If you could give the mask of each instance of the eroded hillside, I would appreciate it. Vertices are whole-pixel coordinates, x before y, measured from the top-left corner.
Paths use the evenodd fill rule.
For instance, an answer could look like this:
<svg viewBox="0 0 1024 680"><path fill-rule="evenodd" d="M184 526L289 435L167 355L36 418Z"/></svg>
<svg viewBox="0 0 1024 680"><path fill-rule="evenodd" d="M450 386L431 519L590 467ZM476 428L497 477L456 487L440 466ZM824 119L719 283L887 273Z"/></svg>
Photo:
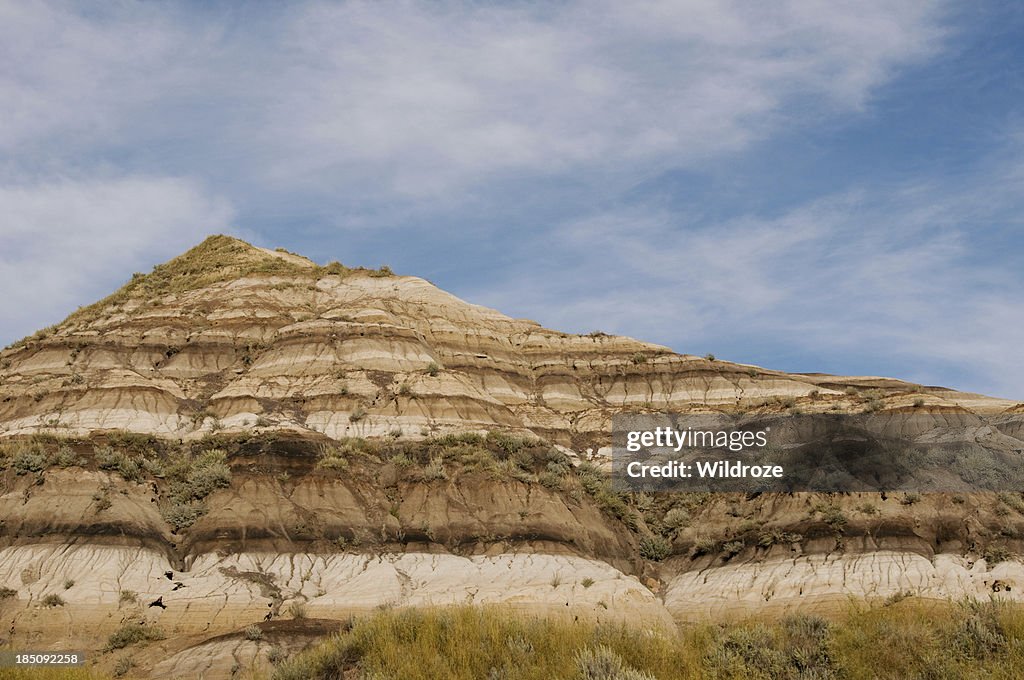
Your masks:
<svg viewBox="0 0 1024 680"><path fill-rule="evenodd" d="M685 354L624 337L563 334L459 300L421 279L310 261L289 253L263 250L227 237L214 237L147 275L137 275L119 292L0 352L0 617L7 645L99 649L110 668L145 643L151 650L135 670L156 677L230 677L234 666L297 650L355 612L405 605L493 603L602 621L628 619L666 627L679 620L793 608L827 609L850 598L989 596L1018 599L1024 591L1024 501L1019 494L623 494L612 491L601 471L613 414L620 412L832 413L912 411L942 419L973 412L1018 419L1024 408L1016 403L884 378L791 374ZM255 624L274 645L247 638Z"/></svg>

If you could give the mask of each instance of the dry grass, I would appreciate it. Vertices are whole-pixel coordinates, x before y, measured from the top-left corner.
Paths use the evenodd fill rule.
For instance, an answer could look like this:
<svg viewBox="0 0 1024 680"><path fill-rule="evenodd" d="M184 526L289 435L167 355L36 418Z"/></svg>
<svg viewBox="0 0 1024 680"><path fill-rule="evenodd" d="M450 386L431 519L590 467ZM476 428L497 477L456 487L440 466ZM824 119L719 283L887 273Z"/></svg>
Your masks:
<svg viewBox="0 0 1024 680"><path fill-rule="evenodd" d="M110 676L99 674L87 668L6 668L0 669L0 677L4 680L104 680Z"/></svg>
<svg viewBox="0 0 1024 680"><path fill-rule="evenodd" d="M418 679L437 678L567 679L608 678L710 679L843 678L849 680L958 677L1015 678L1024 663L1024 608L988 603L923 603L910 599L886 606L853 606L836 621L802 614L771 621L695 625L676 632L615 625L532 618L497 608L464 608L382 611L356 621L350 631L333 636L316 648L290 660L274 670L273 680L304 680L341 677L345 671L361 668L361 677Z"/></svg>

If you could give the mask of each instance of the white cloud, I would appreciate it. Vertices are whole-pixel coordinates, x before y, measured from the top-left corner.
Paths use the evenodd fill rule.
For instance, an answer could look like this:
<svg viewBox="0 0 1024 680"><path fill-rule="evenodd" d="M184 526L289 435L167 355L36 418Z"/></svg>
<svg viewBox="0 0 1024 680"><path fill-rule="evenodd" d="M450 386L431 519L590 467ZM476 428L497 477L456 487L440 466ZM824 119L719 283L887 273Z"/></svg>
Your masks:
<svg viewBox="0 0 1024 680"><path fill-rule="evenodd" d="M932 4L794 2L763 10L756 4L695 2L569 3L541 9L536 5L494 5L350 2L306 5L288 32L289 63L278 110L268 119L268 138L281 139L282 128L296 131L279 169L281 177L316 173L331 181L343 178L401 194L431 194L466 186L495 173L555 175L582 170L599 176L655 166L685 166L737 150L789 122L827 110L858 108L900 66L932 53L938 47L937 10Z"/></svg>
<svg viewBox="0 0 1024 680"><path fill-rule="evenodd" d="M722 2L604 2L537 3L307 2L256 11L193 10L193 14L160 4L120 4L89 10L67 3L4 3L0 8L0 148L22 152L45 149L58 159L70 148L82 152L118 149L131 153L157 144L174 157L208 161L254 192L266 185L338 193L353 201L439 196L474 189L493 177L566 176L604 183L610 177L694 164L739 150L782 126L828 111L856 110L900 67L934 53L941 39L939 8L933 3L859 2L726 3Z"/></svg>
<svg viewBox="0 0 1024 680"><path fill-rule="evenodd" d="M936 184L860 190L807 203L776 217L751 215L711 225L694 224L681 215L637 209L614 212L559 226L553 249L562 252L559 265L546 268L543 275L502 280L473 300L516 315L533 316L548 326L585 332L599 319L603 329L661 342L683 352L731 341L751 349L735 360L753 360L762 341L790 347L797 356L845 356L845 362L880 363L884 358L907 367L897 377L942 383L938 376L958 373L963 381L959 386L1002 396L1023 398L1024 370L1015 358L1024 344L1024 273L1005 263L1000 252L979 252L973 230L980 228L989 235L1012 234L1020 204L1018 192L1001 179L1019 175L1020 165L992 164L966 185Z"/></svg>
<svg viewBox="0 0 1024 680"><path fill-rule="evenodd" d="M0 235L0 310L0 344L5 344L37 329L59 321L62 316L111 292L133 271L144 270L189 248L210 233L229 231L232 210L224 201L212 198L191 182L173 178L60 179L19 186L0 186L0 214L3 220Z"/></svg>

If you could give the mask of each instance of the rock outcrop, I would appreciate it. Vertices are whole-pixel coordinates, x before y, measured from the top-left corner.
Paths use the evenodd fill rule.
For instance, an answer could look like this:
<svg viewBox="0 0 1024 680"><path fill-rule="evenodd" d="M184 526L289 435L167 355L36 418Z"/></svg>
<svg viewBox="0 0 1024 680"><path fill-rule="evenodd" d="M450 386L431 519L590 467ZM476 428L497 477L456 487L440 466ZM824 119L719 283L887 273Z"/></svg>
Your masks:
<svg viewBox="0 0 1024 680"><path fill-rule="evenodd" d="M461 603L500 604L533 611L670 626L674 620L798 607L835 608L850 598L993 596L1018 600L1024 592L1024 571L1013 555L1024 549L1024 503L1018 494L909 497L880 494L651 497L620 498L580 461L599 461L617 412L843 412L917 409L934 414L1021 414L1022 404L886 378L793 374L673 352L665 347L601 333L567 335L463 301L416 277L329 265L218 235L62 322L0 352L0 481L0 622L7 645L100 650L111 633L128 623L159 628L163 633L140 674L226 677L269 652L262 636L287 653L340 626L346 616L380 607ZM102 658L109 667L125 652L113 649Z"/></svg>

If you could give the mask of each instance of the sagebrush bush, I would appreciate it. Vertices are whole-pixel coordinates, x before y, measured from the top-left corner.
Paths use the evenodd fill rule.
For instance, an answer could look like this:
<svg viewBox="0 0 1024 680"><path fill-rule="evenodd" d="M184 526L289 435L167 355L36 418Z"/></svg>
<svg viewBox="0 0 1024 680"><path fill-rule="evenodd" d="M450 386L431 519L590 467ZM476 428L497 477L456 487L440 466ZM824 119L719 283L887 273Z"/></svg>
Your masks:
<svg viewBox="0 0 1024 680"><path fill-rule="evenodd" d="M140 642L158 640L164 639L165 635L161 629L156 627L132 622L124 624L119 629L109 636L108 641L104 649L110 651L127 647Z"/></svg>
<svg viewBox="0 0 1024 680"><path fill-rule="evenodd" d="M662 521L665 526L671 529L679 529L688 526L691 520L691 514L684 508L676 507L669 510L665 515Z"/></svg>
<svg viewBox="0 0 1024 680"><path fill-rule="evenodd" d="M168 479L166 490L162 495L160 507L162 516L176 531L189 527L206 512L205 499L216 490L230 486L231 478L230 468L226 462L226 452L221 449L210 449L193 458L186 456L180 457L170 465L167 471Z"/></svg>
<svg viewBox="0 0 1024 680"><path fill-rule="evenodd" d="M627 665L620 656L604 645L596 647L588 647L577 653L576 658L578 677L582 680L653 680L653 676L635 669Z"/></svg>
<svg viewBox="0 0 1024 680"><path fill-rule="evenodd" d="M661 561L667 558L671 553L671 544L665 539L659 536L645 536L639 540L639 552L642 558L654 561Z"/></svg>
<svg viewBox="0 0 1024 680"><path fill-rule="evenodd" d="M17 475L21 475L40 472L46 468L48 464L48 458L45 452L41 446L37 444L19 445L15 450L12 457L11 464Z"/></svg>

